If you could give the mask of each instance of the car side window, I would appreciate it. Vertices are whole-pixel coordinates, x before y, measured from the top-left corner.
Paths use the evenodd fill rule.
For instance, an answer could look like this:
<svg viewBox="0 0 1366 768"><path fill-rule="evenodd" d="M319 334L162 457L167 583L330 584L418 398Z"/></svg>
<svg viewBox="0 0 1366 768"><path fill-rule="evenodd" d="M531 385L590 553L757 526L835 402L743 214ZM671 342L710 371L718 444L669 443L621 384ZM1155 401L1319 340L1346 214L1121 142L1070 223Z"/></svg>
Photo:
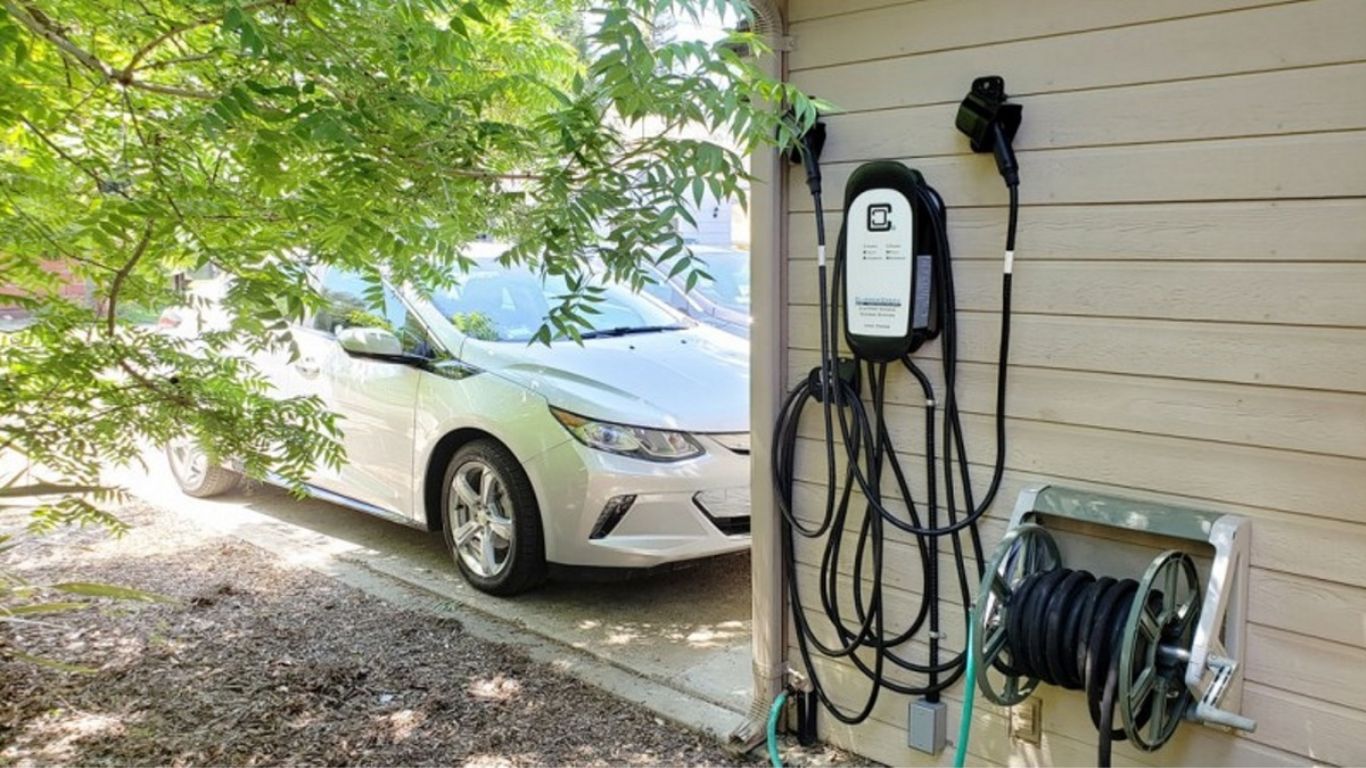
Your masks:
<svg viewBox="0 0 1366 768"><path fill-rule="evenodd" d="M322 280L321 289L326 304L313 317L311 327L334 336L343 329L356 327L377 328L389 331L399 338L404 353L429 358L434 357L437 349L424 327L389 286L383 286L383 305L377 308L367 297L374 285L359 273L340 269L329 269Z"/></svg>
<svg viewBox="0 0 1366 768"><path fill-rule="evenodd" d="M384 292L386 328L399 338L403 353L425 358L437 358L438 348L433 342L427 330L396 293L387 285Z"/></svg>
<svg viewBox="0 0 1366 768"><path fill-rule="evenodd" d="M317 330L333 335L346 328L359 327L386 327L387 323L383 317L365 297L370 284L359 273L340 269L329 269L325 274L321 284L321 293L325 303L313 317L310 325Z"/></svg>

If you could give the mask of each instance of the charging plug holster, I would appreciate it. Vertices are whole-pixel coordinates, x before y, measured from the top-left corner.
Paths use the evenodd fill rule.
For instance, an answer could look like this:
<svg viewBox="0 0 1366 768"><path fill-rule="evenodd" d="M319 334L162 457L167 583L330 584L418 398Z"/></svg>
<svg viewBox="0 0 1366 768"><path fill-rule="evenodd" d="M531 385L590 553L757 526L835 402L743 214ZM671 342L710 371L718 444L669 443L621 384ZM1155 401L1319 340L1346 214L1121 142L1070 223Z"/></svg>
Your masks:
<svg viewBox="0 0 1366 768"><path fill-rule="evenodd" d="M992 75L976 78L960 107L955 120L957 128L969 138L971 149L977 153L993 152L999 171L1008 186L1016 186L1019 182L1018 167L1013 148L1013 141L1020 125L1022 116L1022 105L1008 102L1003 77Z"/></svg>
<svg viewBox="0 0 1366 768"><path fill-rule="evenodd" d="M836 378L845 385L854 398L861 395L861 382L860 367L856 359L845 357L840 357L837 362L835 373ZM822 367L818 366L811 369L808 375L808 386L813 395L818 402L824 402L824 391L822 373Z"/></svg>
<svg viewBox="0 0 1366 768"><path fill-rule="evenodd" d="M818 119L796 140L794 145L786 149L783 154L790 163L802 166L806 174L806 182L811 194L821 194L821 172L819 160L826 138L826 124ZM796 122L795 113L790 110L786 119Z"/></svg>

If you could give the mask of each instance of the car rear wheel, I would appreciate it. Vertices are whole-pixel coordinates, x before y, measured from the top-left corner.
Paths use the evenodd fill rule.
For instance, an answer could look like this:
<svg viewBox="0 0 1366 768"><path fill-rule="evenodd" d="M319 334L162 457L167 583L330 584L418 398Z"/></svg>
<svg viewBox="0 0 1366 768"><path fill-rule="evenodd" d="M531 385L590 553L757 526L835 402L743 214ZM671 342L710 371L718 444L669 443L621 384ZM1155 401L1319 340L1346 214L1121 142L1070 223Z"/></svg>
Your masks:
<svg viewBox="0 0 1366 768"><path fill-rule="evenodd" d="M166 449L168 461L173 475L182 491L188 495L195 497L209 497L225 493L236 487L242 478L241 474L226 468L211 464L208 457L193 440L186 438L178 438L169 443Z"/></svg>
<svg viewBox="0 0 1366 768"><path fill-rule="evenodd" d="M460 448L447 466L444 478L442 500L444 538L454 560L466 579L479 590L501 596L513 595L535 587L546 579L546 566L539 509L529 480L519 464L507 449L492 440L477 440Z"/></svg>

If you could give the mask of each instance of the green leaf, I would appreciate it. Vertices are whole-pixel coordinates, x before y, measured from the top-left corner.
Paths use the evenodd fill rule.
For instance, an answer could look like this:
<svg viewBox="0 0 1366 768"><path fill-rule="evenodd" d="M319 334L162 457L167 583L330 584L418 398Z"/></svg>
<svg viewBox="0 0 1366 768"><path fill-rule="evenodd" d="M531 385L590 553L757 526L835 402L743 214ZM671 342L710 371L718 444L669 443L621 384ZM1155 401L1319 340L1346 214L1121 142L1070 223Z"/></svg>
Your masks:
<svg viewBox="0 0 1366 768"><path fill-rule="evenodd" d="M98 668L58 661L48 657L11 650L9 653L17 660L67 673L80 674L93 674L98 672Z"/></svg>
<svg viewBox="0 0 1366 768"><path fill-rule="evenodd" d="M685 271L692 262L691 257L685 257L678 259L670 271L668 277L672 278Z"/></svg>
<svg viewBox="0 0 1366 768"><path fill-rule="evenodd" d="M40 614L65 613L89 608L89 603L71 602L53 602L49 603L30 604L10 607L0 606L0 618L5 615L22 616Z"/></svg>
<svg viewBox="0 0 1366 768"><path fill-rule="evenodd" d="M49 585L51 589L70 594L75 594L92 597L148 602L175 602L173 598L130 588L98 583L84 582L63 582Z"/></svg>
<svg viewBox="0 0 1366 768"><path fill-rule="evenodd" d="M488 24L489 22L479 7L477 2L470 1L463 4L462 9L462 13L469 18L481 24Z"/></svg>

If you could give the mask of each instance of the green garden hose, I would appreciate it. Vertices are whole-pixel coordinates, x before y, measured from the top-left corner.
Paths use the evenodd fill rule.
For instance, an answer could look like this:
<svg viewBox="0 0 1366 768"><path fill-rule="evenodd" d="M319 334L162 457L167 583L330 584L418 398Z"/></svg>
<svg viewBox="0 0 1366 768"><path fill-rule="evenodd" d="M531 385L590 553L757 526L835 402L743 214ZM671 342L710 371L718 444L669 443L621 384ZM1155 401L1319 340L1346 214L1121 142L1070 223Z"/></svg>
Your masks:
<svg viewBox="0 0 1366 768"><path fill-rule="evenodd" d="M782 768L783 764L778 748L777 728L781 713L787 699L788 693L784 690L776 697L770 711L767 723L767 746L771 765L775 768Z"/></svg>
<svg viewBox="0 0 1366 768"><path fill-rule="evenodd" d="M964 768L972 719L974 698L976 689L976 671L975 655L971 651L974 641L974 634L971 622L968 629L967 647L969 651L966 655L965 685L959 732L955 749L954 768Z"/></svg>

